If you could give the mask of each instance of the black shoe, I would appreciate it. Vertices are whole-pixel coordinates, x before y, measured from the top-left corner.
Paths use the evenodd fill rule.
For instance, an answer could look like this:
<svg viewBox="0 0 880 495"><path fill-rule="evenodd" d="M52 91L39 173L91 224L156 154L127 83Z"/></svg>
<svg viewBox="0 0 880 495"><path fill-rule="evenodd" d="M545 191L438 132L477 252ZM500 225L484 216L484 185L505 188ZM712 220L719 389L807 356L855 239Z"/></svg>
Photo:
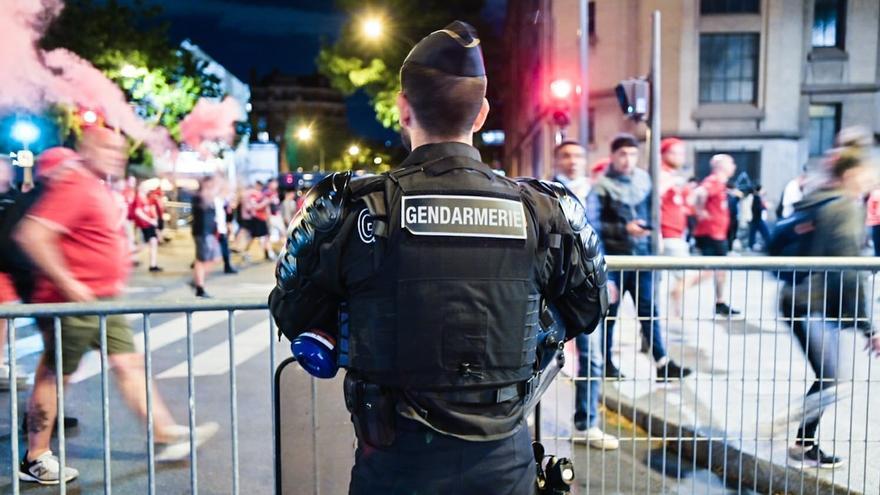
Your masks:
<svg viewBox="0 0 880 495"><path fill-rule="evenodd" d="M149 268L149 272L154 272L152 273L161 272L164 270L161 267L157 266L153 266Z"/></svg>
<svg viewBox="0 0 880 495"><path fill-rule="evenodd" d="M625 378L625 377L615 365L609 361L605 363L604 370L604 376L606 379L617 380L621 380Z"/></svg>
<svg viewBox="0 0 880 495"><path fill-rule="evenodd" d="M662 382L666 382L666 381L682 379L692 374L692 370L685 367L681 367L669 359L665 365L657 368L657 381Z"/></svg>
<svg viewBox="0 0 880 495"><path fill-rule="evenodd" d="M203 287L196 287L195 292L196 297L203 298L211 298L211 296L205 291Z"/></svg>
<svg viewBox="0 0 880 495"><path fill-rule="evenodd" d="M574 424L576 430L582 432L587 430L588 428L587 422L584 420L576 420L575 419Z"/></svg>
<svg viewBox="0 0 880 495"><path fill-rule="evenodd" d="M740 311L733 309L725 303L716 303L715 310L715 314L723 316L732 316L741 315Z"/></svg>
<svg viewBox="0 0 880 495"><path fill-rule="evenodd" d="M639 352L643 354L648 354L650 351L650 346L648 342L648 341L643 338L640 341L640 348Z"/></svg>
<svg viewBox="0 0 880 495"><path fill-rule="evenodd" d="M227 274L237 274L238 272L238 270L232 267L227 267L224 269L224 273Z"/></svg>
<svg viewBox="0 0 880 495"><path fill-rule="evenodd" d="M805 467L814 467L826 469L832 469L842 465L846 462L842 458L824 453L817 445L805 444L797 444L789 450L791 458L803 462Z"/></svg>

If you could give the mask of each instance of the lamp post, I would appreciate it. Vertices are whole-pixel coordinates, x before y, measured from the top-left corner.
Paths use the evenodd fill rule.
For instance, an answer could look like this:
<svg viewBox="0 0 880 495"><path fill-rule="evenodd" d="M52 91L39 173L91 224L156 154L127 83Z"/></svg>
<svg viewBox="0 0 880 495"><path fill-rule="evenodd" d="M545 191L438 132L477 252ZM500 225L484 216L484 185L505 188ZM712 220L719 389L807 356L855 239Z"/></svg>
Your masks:
<svg viewBox="0 0 880 495"><path fill-rule="evenodd" d="M314 133L311 127L307 126L304 126L299 128L296 132L296 139L301 142L306 144L312 141L314 137ZM318 145L319 153L319 167L322 172L325 168L325 151L322 143Z"/></svg>
<svg viewBox="0 0 880 495"><path fill-rule="evenodd" d="M377 40L383 36L385 27L383 20L380 17L372 16L365 18L361 26L362 33L366 39L373 41Z"/></svg>
<svg viewBox="0 0 880 495"><path fill-rule="evenodd" d="M21 143L23 149L16 154L17 165L21 167L24 172L23 189L30 189L33 185L33 175L34 157L33 153L29 150L29 146L38 140L40 135L40 129L33 122L26 120L20 120L15 123L12 128L11 133L13 139Z"/></svg>

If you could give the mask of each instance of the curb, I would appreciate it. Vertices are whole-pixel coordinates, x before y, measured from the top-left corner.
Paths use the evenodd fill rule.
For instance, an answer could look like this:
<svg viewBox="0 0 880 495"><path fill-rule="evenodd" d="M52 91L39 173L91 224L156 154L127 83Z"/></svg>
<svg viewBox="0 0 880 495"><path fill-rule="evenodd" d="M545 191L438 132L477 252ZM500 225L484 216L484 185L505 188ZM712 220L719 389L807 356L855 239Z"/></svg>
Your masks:
<svg viewBox="0 0 880 495"><path fill-rule="evenodd" d="M745 489L767 494L790 493L807 495L833 493L837 491L855 494L861 494L846 486L830 482L813 475L810 471L770 462L738 449L721 440L713 439L704 432L669 422L659 415L653 415L638 408L628 401L619 399L603 392L602 399L607 410L619 413L650 433L653 438L694 438L695 440L666 441L666 448L678 453L679 457L711 471L721 478L726 471L726 483L729 488L741 491Z"/></svg>

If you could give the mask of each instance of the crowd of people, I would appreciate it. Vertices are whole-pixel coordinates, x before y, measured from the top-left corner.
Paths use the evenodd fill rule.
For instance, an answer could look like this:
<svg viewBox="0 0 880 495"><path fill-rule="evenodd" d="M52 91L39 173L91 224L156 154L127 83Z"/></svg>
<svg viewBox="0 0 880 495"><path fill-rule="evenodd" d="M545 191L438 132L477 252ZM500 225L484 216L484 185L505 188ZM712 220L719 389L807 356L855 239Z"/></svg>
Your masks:
<svg viewBox="0 0 880 495"><path fill-rule="evenodd" d="M621 133L610 142L610 160L601 160L588 169L586 149L576 141L564 141L554 149L555 179L583 204L586 216L599 235L605 254L637 256L658 255L684 257L697 253L706 256L727 256L734 246L743 211L748 234L744 250L764 252L773 237L768 221L770 207L760 184L752 184L745 192L731 183L736 171L735 159L724 153L711 157L709 174L700 181L686 173L686 143L673 137L661 141L661 166L657 192L650 175L639 167L640 151L636 137ZM868 154L871 139L845 130L838 139L838 147L828 153L819 169L807 174L805 170L786 185L776 210L777 221L811 212L815 230L798 256L860 256L865 247L866 225L873 232L875 252L880 254L880 189L868 192L879 184ZM817 433L821 413L833 400L838 378L837 330L842 317L843 327L856 325L869 338L868 351L880 354L880 333L875 332L864 315L858 319L858 307L865 313L864 280L859 291L858 275L851 273L839 281L817 281L811 287L827 289L808 291L806 281L783 280L779 310L792 330L817 378L808 393L808 402L817 404L802 422L790 455L808 464L829 468L842 464L841 458L820 450ZM614 362L614 336L620 301L628 293L635 304L642 341L641 351L650 354L656 366L656 380L662 382L683 379L693 372L668 358L655 295L655 279L649 271L614 271L609 274L610 309L605 328L576 338L580 379L576 383L574 424L591 447L606 450L618 449L618 439L599 428L598 404L601 380L620 380L624 376ZM669 271L669 316L679 317L683 311L685 289L714 278L715 315L728 319L741 314L727 302L725 271L684 274L680 271ZM659 225L651 225L651 196L658 193L660 205ZM660 228L660 253L655 253L650 238L655 228ZM760 233L762 249L755 247Z"/></svg>

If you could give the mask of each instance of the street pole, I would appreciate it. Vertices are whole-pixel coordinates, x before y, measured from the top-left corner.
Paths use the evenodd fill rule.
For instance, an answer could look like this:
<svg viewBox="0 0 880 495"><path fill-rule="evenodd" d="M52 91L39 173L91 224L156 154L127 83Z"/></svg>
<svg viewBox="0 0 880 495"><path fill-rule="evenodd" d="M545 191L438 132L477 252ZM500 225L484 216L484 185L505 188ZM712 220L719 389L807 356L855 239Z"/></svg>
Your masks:
<svg viewBox="0 0 880 495"><path fill-rule="evenodd" d="M653 185L653 191L651 205L651 239L654 255L660 254L660 204L659 187L660 165L661 115L661 85L662 79L661 56L661 11L653 11L651 81L651 115L649 125L650 151L650 169Z"/></svg>
<svg viewBox="0 0 880 495"><path fill-rule="evenodd" d="M580 108L579 115L579 140L581 145L587 150L589 146L589 73L588 69L589 65L589 4L588 0L580 0L580 37L579 41L580 63L580 100L579 104Z"/></svg>

